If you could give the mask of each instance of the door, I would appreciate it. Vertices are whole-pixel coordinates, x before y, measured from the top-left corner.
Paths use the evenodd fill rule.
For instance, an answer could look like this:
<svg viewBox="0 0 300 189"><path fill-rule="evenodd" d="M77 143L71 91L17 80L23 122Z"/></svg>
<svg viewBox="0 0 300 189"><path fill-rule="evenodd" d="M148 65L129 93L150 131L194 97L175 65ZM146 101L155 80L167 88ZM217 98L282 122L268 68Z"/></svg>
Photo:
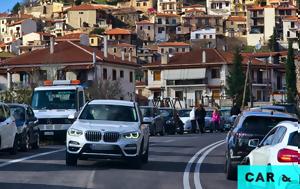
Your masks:
<svg viewBox="0 0 300 189"><path fill-rule="evenodd" d="M8 132L8 130L7 132L8 127L5 123L5 113L3 107L3 105L0 105L0 128L1 144L1 149L3 149L7 147L7 143L8 143L6 135L7 137L8 135L7 136Z"/></svg>
<svg viewBox="0 0 300 189"><path fill-rule="evenodd" d="M5 114L5 123L4 123L7 127L7 140L8 144L7 148L9 148L13 147L14 142L16 133L17 133L17 128L15 123L15 119L11 116L11 112L8 106L7 105L3 105L4 110Z"/></svg>
<svg viewBox="0 0 300 189"><path fill-rule="evenodd" d="M195 91L195 106L197 106L202 103L202 91Z"/></svg>
<svg viewBox="0 0 300 189"><path fill-rule="evenodd" d="M27 129L30 139L30 143L32 143L36 141L36 132L38 132L38 128L35 122L35 117L33 112L31 108L27 107L26 112L26 117Z"/></svg>

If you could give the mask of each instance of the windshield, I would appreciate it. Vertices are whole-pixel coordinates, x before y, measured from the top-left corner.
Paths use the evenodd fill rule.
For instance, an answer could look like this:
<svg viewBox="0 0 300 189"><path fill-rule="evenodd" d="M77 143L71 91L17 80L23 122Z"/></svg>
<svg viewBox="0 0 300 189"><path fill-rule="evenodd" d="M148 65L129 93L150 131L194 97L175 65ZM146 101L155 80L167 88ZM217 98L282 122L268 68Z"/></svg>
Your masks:
<svg viewBox="0 0 300 189"><path fill-rule="evenodd" d="M140 109L142 113L143 117L152 117L153 113L153 109L151 108L147 108L141 107Z"/></svg>
<svg viewBox="0 0 300 189"><path fill-rule="evenodd" d="M76 109L76 90L46 90L44 91L35 91L33 95L32 102L32 108L37 110L46 109Z"/></svg>
<svg viewBox="0 0 300 189"><path fill-rule="evenodd" d="M137 122L138 120L137 114L134 107L118 105L112 105L96 104L86 105L79 118L79 119L86 120L96 120L115 121L133 122Z"/></svg>
<svg viewBox="0 0 300 189"><path fill-rule="evenodd" d="M189 117L190 115L191 110L179 110L178 112L180 117Z"/></svg>
<svg viewBox="0 0 300 189"><path fill-rule="evenodd" d="M243 123L243 131L248 133L252 133L264 135L267 133L280 122L285 121L296 121L295 119L291 118L272 117L266 117L252 116L248 116Z"/></svg>

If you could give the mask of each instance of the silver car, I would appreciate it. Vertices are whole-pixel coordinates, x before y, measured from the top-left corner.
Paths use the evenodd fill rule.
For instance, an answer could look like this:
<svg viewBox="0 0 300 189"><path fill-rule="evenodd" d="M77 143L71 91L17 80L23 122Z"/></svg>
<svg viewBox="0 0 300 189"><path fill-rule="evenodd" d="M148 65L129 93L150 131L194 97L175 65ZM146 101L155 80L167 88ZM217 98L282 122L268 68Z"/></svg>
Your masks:
<svg viewBox="0 0 300 189"><path fill-rule="evenodd" d="M78 116L74 115L69 116L70 119L77 117L76 121L73 124L67 131L66 149L66 165L73 166L77 165L77 158L87 159L86 158L123 159L127 160L135 167L139 168L142 164L148 162L149 142L149 129L147 124L143 124L141 112L138 106L135 102L131 102L116 100L94 100L86 104Z"/></svg>

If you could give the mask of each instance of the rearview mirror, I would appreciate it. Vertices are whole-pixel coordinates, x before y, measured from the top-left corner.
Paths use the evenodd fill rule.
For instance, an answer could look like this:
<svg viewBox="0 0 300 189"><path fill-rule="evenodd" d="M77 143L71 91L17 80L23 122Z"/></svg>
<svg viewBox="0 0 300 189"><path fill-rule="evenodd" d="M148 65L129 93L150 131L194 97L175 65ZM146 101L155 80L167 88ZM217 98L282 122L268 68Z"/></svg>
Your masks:
<svg viewBox="0 0 300 189"><path fill-rule="evenodd" d="M259 143L259 139L250 139L248 143L248 146L251 147L255 148L258 147Z"/></svg>
<svg viewBox="0 0 300 189"><path fill-rule="evenodd" d="M70 114L68 117L69 120L75 120L77 117L77 113L73 113L75 114Z"/></svg>

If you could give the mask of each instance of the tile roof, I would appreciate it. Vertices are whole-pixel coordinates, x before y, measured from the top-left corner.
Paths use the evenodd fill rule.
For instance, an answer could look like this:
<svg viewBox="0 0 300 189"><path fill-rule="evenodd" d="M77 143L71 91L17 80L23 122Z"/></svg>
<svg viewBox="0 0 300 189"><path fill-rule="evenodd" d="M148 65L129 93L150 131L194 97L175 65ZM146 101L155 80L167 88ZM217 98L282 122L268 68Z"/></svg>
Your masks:
<svg viewBox="0 0 300 189"><path fill-rule="evenodd" d="M159 17L181 17L179 15L166 13L157 13L156 16Z"/></svg>
<svg viewBox="0 0 300 189"><path fill-rule="evenodd" d="M283 20L290 21L298 21L298 17L296 16L285 16L281 19Z"/></svg>
<svg viewBox="0 0 300 189"><path fill-rule="evenodd" d="M87 34L85 33L70 33L72 34L67 34L63 36L60 36L55 39L55 41L80 41L80 35L83 34Z"/></svg>
<svg viewBox="0 0 300 189"><path fill-rule="evenodd" d="M16 21L12 23L8 23L7 26L10 27L15 26L21 24L22 24L23 21L26 21L24 19L22 20Z"/></svg>
<svg viewBox="0 0 300 189"><path fill-rule="evenodd" d="M49 33L41 32L37 32L39 35L44 36L50 37L55 36Z"/></svg>
<svg viewBox="0 0 300 189"><path fill-rule="evenodd" d="M115 64L119 64L139 67L136 63L127 61L123 61L119 58L109 54L107 58L104 58L104 54L102 51L96 50L90 47L81 45L70 41L66 41L56 44L54 47L54 53L50 54L49 48L35 50L4 61L2 65L11 67L18 66L22 66L26 67L34 65L53 64L77 65L82 65L85 63L92 63L93 59L92 53L95 52L97 61Z"/></svg>
<svg viewBox="0 0 300 189"><path fill-rule="evenodd" d="M194 8L192 9L186 10L185 13L199 12L205 12L205 11L198 9Z"/></svg>
<svg viewBox="0 0 300 189"><path fill-rule="evenodd" d="M246 17L244 16L229 16L227 20L229 21L238 22L246 22Z"/></svg>
<svg viewBox="0 0 300 189"><path fill-rule="evenodd" d="M201 7L202 8L203 7L204 9L205 6L201 4L192 4L194 5L184 6L182 7L185 8L197 8Z"/></svg>
<svg viewBox="0 0 300 189"><path fill-rule="evenodd" d="M10 15L7 13L0 13L0 18L7 17Z"/></svg>
<svg viewBox="0 0 300 189"><path fill-rule="evenodd" d="M120 43L115 45L118 47L134 47L136 46L131 44L125 43Z"/></svg>
<svg viewBox="0 0 300 189"><path fill-rule="evenodd" d="M81 4L81 5L70 7L72 8L67 9L67 11L81 11L88 10L86 11L91 10L96 10L100 8L97 8L97 7L90 4Z"/></svg>
<svg viewBox="0 0 300 189"><path fill-rule="evenodd" d="M161 42L163 43L159 43L158 46L161 47L177 46L190 46L190 44L182 42Z"/></svg>
<svg viewBox="0 0 300 189"><path fill-rule="evenodd" d="M233 53L227 52L220 52L229 64L233 63L234 55ZM257 59L252 59L251 62L252 60L252 64L259 65L265 65L265 62L262 61ZM250 59L249 58L251 57L241 55L243 56L243 60L242 63L244 64L248 64L248 63Z"/></svg>
<svg viewBox="0 0 300 189"><path fill-rule="evenodd" d="M155 24L153 23L152 23L148 20L143 20L135 23L138 25L147 24Z"/></svg>
<svg viewBox="0 0 300 189"><path fill-rule="evenodd" d="M105 34L110 35L128 35L132 34L132 31L127 29L119 28L112 28L114 29L110 29L105 32Z"/></svg>
<svg viewBox="0 0 300 189"><path fill-rule="evenodd" d="M278 52L264 52L248 53L241 53L243 57L268 57L273 56L271 57L279 55L280 56L287 56L288 52L286 51L282 51Z"/></svg>

